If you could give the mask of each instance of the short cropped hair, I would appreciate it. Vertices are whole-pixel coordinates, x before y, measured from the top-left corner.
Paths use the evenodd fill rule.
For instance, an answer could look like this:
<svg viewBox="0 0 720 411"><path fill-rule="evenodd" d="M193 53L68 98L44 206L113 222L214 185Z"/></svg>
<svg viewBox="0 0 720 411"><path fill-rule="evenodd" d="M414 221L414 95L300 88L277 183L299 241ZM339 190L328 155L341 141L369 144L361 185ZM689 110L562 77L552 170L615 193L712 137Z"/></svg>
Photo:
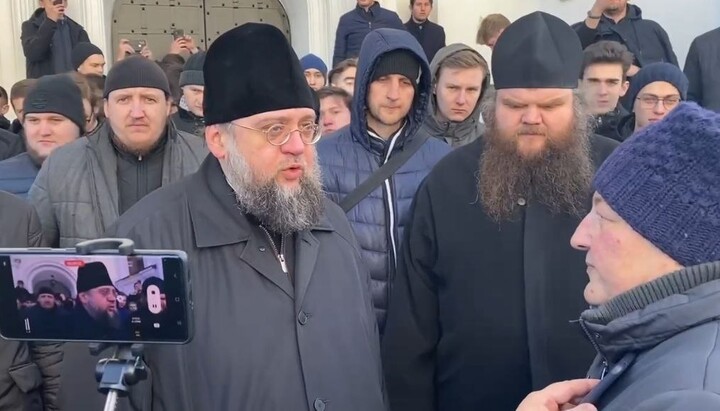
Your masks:
<svg viewBox="0 0 720 411"><path fill-rule="evenodd" d="M10 93L10 99L13 100L20 98L24 98L27 97L29 90L37 84L37 79L26 79L19 81L12 86Z"/></svg>
<svg viewBox="0 0 720 411"><path fill-rule="evenodd" d="M350 111L352 100L352 96L346 91L338 87L326 86L317 91L317 95L319 100L330 97L337 97L341 99Z"/></svg>
<svg viewBox="0 0 720 411"><path fill-rule="evenodd" d="M634 60L633 54L621 43L614 41L600 41L587 47L584 51L582 70L579 77L583 79L586 68L595 64L617 64L622 66L623 78L623 82L626 78L626 74Z"/></svg>
<svg viewBox="0 0 720 411"><path fill-rule="evenodd" d="M501 14L490 14L482 19L476 37L476 43L482 45L486 45L489 40L511 24L508 18Z"/></svg>
<svg viewBox="0 0 720 411"><path fill-rule="evenodd" d="M358 60L357 58L351 58L342 61L329 72L328 77L329 82L331 85L333 81L333 77L342 73L349 68L357 68Z"/></svg>

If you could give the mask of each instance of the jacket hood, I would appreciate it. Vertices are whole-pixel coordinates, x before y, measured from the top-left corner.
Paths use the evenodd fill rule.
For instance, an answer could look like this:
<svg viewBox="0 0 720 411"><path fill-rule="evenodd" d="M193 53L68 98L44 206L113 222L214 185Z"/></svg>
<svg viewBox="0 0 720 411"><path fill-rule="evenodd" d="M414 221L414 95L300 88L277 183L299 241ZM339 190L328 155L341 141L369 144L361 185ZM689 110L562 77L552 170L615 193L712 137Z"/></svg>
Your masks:
<svg viewBox="0 0 720 411"><path fill-rule="evenodd" d="M679 333L704 323L715 320L720 316L720 262L713 262L685 268L639 286L613 298L604 305L583 312L580 320L603 357L612 363L626 353L643 351L649 349Z"/></svg>
<svg viewBox="0 0 720 411"><path fill-rule="evenodd" d="M484 126L479 120L481 103L488 87L490 74L487 69L482 84L482 90L477 103L470 116L462 122L457 123L448 121L441 119L437 112L437 99L433 89L438 77L438 72L442 62L452 55L460 51L467 50L477 54L484 61L486 60L473 48L461 43L457 43L446 46L437 52L430 65L432 77L432 86L428 110L428 115L425 120L425 126L430 135L436 137L442 137L448 139L452 143L465 143L472 140L484 132Z"/></svg>
<svg viewBox="0 0 720 411"><path fill-rule="evenodd" d="M636 5L632 4L628 4L627 17L628 18L632 20L638 20L642 19L642 12L641 8Z"/></svg>
<svg viewBox="0 0 720 411"><path fill-rule="evenodd" d="M353 138L368 149L372 148L367 130L366 108L367 102L367 94L371 79L380 57L391 51L398 50L408 50L415 56L420 64L421 72L411 108L406 118L406 123L400 136L395 146L400 148L408 136L413 136L422 124L426 115L429 98L431 82L430 68L422 48L415 38L409 32L401 30L382 28L370 32L363 41L359 55L354 94L351 110L352 117L350 128Z"/></svg>

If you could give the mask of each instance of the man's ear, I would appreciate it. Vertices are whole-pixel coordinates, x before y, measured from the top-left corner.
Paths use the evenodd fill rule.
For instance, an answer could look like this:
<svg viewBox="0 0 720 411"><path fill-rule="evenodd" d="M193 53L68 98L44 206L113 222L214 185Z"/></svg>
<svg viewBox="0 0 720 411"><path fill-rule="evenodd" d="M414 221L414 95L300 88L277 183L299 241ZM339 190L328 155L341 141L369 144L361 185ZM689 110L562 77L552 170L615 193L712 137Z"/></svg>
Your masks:
<svg viewBox="0 0 720 411"><path fill-rule="evenodd" d="M624 97L629 89L629 81L625 80L627 81L624 81L621 88L620 97Z"/></svg>
<svg viewBox="0 0 720 411"><path fill-rule="evenodd" d="M233 139L225 137L226 132L223 130L224 126L215 124L217 125L205 126L205 138L208 149L217 159L224 159L227 155L227 149L226 145L233 141Z"/></svg>
<svg viewBox="0 0 720 411"><path fill-rule="evenodd" d="M4 104L6 105L0 106L0 115L4 116L4 115L8 113L10 107L9 104Z"/></svg>

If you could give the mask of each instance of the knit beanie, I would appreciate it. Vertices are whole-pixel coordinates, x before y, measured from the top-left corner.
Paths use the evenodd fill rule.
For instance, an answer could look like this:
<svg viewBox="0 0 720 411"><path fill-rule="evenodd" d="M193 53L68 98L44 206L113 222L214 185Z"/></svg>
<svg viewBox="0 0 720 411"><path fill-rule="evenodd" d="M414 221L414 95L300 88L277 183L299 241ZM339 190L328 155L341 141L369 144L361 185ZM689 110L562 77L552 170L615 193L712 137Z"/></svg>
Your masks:
<svg viewBox="0 0 720 411"><path fill-rule="evenodd" d="M605 161L596 174L594 181L595 189L618 215L622 217L633 229L684 267L720 260L720 150L720 114L706 110L693 103L681 103L662 120L640 130L618 147Z"/></svg>
<svg viewBox="0 0 720 411"><path fill-rule="evenodd" d="M155 88L164 92L166 96L170 96L170 89L167 77L158 64L153 61L141 56L130 56L115 64L108 74L106 79L104 93L104 98L107 98L112 91L129 88L143 87L148 88Z"/></svg>
<svg viewBox="0 0 720 411"><path fill-rule="evenodd" d="M415 55L411 51L403 49L397 49L388 52L380 56L375 66L371 79L372 82L383 76L394 74L402 75L409 79L416 88L417 82L420 75L420 63Z"/></svg>
<svg viewBox="0 0 720 411"><path fill-rule="evenodd" d="M88 42L81 42L76 44L72 51L71 56L72 67L76 70L92 55L103 55L103 51L96 46Z"/></svg>
<svg viewBox="0 0 720 411"><path fill-rule="evenodd" d="M672 64L663 62L652 63L640 69L630 81L630 87L628 93L628 97L633 104L641 90L646 86L654 82L663 81L672 84L678 91L682 100L686 100L689 82L684 73L676 66Z"/></svg>
<svg viewBox="0 0 720 411"><path fill-rule="evenodd" d="M193 85L204 86L205 84L203 74L203 67L205 60L206 53L203 51L199 51L199 52L189 57L183 68L179 81L179 86L183 87L187 85Z"/></svg>
<svg viewBox="0 0 720 411"><path fill-rule="evenodd" d="M81 135L85 133L85 115L81 92L79 88L70 76L66 74L57 74L53 75L47 75L38 79L36 84L29 91L24 101L23 106L24 114L39 113L54 113L64 116L74 123L79 127Z"/></svg>
<svg viewBox="0 0 720 411"><path fill-rule="evenodd" d="M315 69L321 72L324 77L327 77L328 70L326 65L321 58L313 54L308 54L300 59L301 66L304 71L310 69Z"/></svg>

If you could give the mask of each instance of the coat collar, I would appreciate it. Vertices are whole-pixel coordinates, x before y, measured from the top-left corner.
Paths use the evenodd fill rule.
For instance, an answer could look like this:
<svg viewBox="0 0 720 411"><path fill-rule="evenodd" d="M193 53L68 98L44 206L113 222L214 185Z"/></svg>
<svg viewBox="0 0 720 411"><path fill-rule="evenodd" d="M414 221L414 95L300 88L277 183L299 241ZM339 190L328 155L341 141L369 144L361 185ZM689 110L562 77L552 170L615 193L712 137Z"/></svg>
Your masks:
<svg viewBox="0 0 720 411"><path fill-rule="evenodd" d="M193 195L188 197L188 201L196 247L201 248L220 246L245 242L250 238L252 231L252 226L249 220L237 207L235 194L227 182L217 158L210 154L201 165L197 173L192 176ZM310 231L336 231L324 212L320 220ZM299 238L304 238L307 233L299 233Z"/></svg>
<svg viewBox="0 0 720 411"><path fill-rule="evenodd" d="M646 350L686 330L720 317L720 262L712 262L682 269L641 285L615 297L603 305L583 312L580 321L600 355L612 363L628 352L637 352Z"/></svg>

